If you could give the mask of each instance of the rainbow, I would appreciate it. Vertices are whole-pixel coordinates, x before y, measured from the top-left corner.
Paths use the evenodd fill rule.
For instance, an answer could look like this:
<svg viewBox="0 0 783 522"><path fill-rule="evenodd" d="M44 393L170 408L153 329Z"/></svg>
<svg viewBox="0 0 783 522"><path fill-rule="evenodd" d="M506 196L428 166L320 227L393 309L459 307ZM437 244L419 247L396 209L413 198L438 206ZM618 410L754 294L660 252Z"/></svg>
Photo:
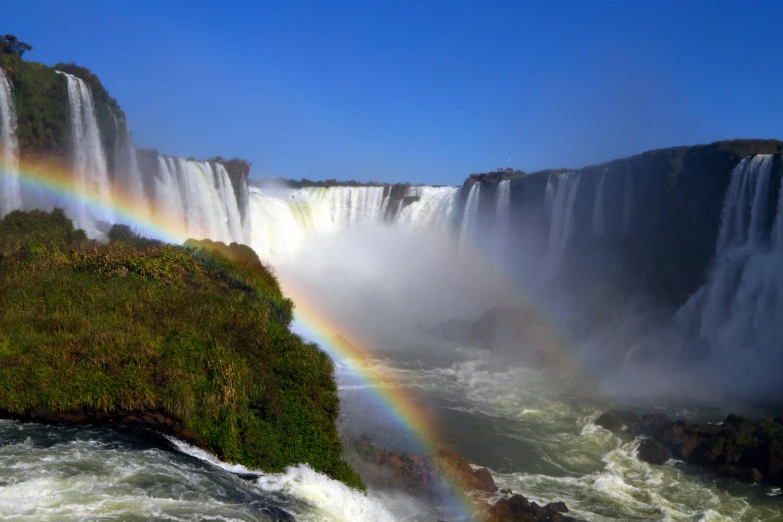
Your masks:
<svg viewBox="0 0 783 522"><path fill-rule="evenodd" d="M190 238L186 226L178 219L164 209L150 209L145 203L140 201L127 191L116 189L112 195L112 201L106 201L95 195L79 190L74 183L75 176L71 170L51 162L37 162L23 161L16 170L21 187L33 193L44 193L55 201L57 205L72 208L86 208L96 213L115 216L116 222L127 224L135 228L140 234L173 243L179 244ZM0 171L0 176L11 175L5 171Z"/></svg>
<svg viewBox="0 0 783 522"><path fill-rule="evenodd" d="M367 384L380 405L415 439L423 454L437 454L440 439L437 427L433 421L400 386L395 386L395 377L372 363L374 350L367 348L372 345L352 329L333 320L325 310L315 305L304 290L294 282L283 280L282 286L287 295L294 300L297 324L303 326L307 336L313 338L332 359L344 365ZM179 220L159 209L151 209L125 191L116 191L112 201L108 202L88 193L80 192L73 184L74 173L53 163L22 162L17 170L21 187L46 193L61 205L83 206L94 211L114 215L117 222L127 224L143 235L164 240L171 243L180 244L189 238L188 230ZM474 520L483 518L483 510L479 509L470 494L456 477L446 477L451 492L445 500L449 506L460 510L464 518ZM557 335L545 317L543 322L533 326L532 336L538 342L557 353L567 354L569 344L562 335ZM531 307L531 298L520 291L520 301ZM519 288L507 277L510 287ZM506 273L499 267L492 267L502 273ZM350 341L341 336L350 334Z"/></svg>

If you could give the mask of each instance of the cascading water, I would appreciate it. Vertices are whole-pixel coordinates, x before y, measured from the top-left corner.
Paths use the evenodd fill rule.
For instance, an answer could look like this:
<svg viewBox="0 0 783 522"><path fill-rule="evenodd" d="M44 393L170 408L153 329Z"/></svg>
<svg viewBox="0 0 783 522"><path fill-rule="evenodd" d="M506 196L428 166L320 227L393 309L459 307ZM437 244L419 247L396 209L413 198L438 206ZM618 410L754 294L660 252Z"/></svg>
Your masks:
<svg viewBox="0 0 783 522"><path fill-rule="evenodd" d="M783 332L783 246L783 191L773 192L779 186L780 172L773 174L774 157L770 155L759 155L744 159L733 171L730 184L725 198L714 266L704 287L698 291L678 313L678 319L693 329L700 340L707 344L710 359L730 364L733 372L745 375L761 386L765 378L777 381L777 376L769 377L769 368L776 368L782 358L778 349Z"/></svg>
<svg viewBox="0 0 783 522"><path fill-rule="evenodd" d="M455 187L410 187L416 189L415 196L419 196L420 200L401 209L397 222L402 225L409 226L433 228L442 230L447 228L451 225L458 200L459 188Z"/></svg>
<svg viewBox="0 0 783 522"><path fill-rule="evenodd" d="M627 235L632 231L633 217L633 200L634 196L633 193L634 189L633 186L633 178L631 172L627 172L625 176L623 210L623 234Z"/></svg>
<svg viewBox="0 0 783 522"><path fill-rule="evenodd" d="M605 187L608 169L608 168L603 171L598 184L596 193L592 219L592 235L597 237L605 234L605 206L604 202L605 194Z"/></svg>
<svg viewBox="0 0 783 522"><path fill-rule="evenodd" d="M468 196L462 220L460 235L460 251L464 250L466 243L475 235L478 221L478 213L480 192L481 182L476 182L471 187Z"/></svg>
<svg viewBox="0 0 783 522"><path fill-rule="evenodd" d="M309 238L319 235L333 233L352 227L384 222L385 210L389 207L390 190L383 186L371 187L308 187L279 193L263 188L251 187L249 211L251 230L246 229L249 244L264 259L281 260L293 255ZM394 221L403 226L445 229L451 223L455 208L459 189L455 187L424 187L408 187L404 197L419 197L405 206L401 198Z"/></svg>
<svg viewBox="0 0 783 522"><path fill-rule="evenodd" d="M503 180L498 184L497 193L496 221L495 232L498 244L502 245L507 241L511 226L511 210L510 206L511 194L511 180Z"/></svg>
<svg viewBox="0 0 783 522"><path fill-rule="evenodd" d="M148 210L142 175L139 168L137 156L131 134L124 119L119 119L112 113L117 129L118 140L115 149L115 165L116 177L114 190L121 196L132 199L138 208Z"/></svg>
<svg viewBox="0 0 783 522"><path fill-rule="evenodd" d="M570 172L550 179L547 186L547 195L551 194L551 218L545 265L545 281L553 278L559 271L562 265L564 256L573 233L574 217L574 205L580 182L580 175L574 172Z"/></svg>
<svg viewBox="0 0 783 522"><path fill-rule="evenodd" d="M112 194L107 165L101 141L100 133L95 114L91 90L84 81L72 75L59 71L57 72L67 77L70 118L71 150L74 190L82 198L81 202L68 208L78 226L87 230L88 234L101 237L106 224L116 223L115 217L111 208ZM95 200L106 203L102 205L90 205L87 200Z"/></svg>
<svg viewBox="0 0 783 522"><path fill-rule="evenodd" d="M246 239L240 209L232 183L223 165L205 161L195 161L172 157L162 157L158 157L158 176L155 181L156 189L156 205L160 212L165 212L166 217L176 223L191 236L198 239L205 238L229 243L234 242L245 243Z"/></svg>
<svg viewBox="0 0 783 522"><path fill-rule="evenodd" d="M21 208L21 198L18 168L18 145L16 133L17 127L17 122L11 82L6 75L4 69L0 66L0 216L17 209Z"/></svg>

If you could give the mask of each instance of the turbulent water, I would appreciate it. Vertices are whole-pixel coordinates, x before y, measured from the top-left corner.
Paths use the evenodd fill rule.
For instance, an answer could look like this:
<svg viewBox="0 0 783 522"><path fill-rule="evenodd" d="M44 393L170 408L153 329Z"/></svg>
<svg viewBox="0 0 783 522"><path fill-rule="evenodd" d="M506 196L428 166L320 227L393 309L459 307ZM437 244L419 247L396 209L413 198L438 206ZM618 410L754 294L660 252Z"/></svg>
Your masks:
<svg viewBox="0 0 783 522"><path fill-rule="evenodd" d="M177 521L371 521L386 522L394 519L380 501L369 498L321 475L304 466L292 468L285 474L258 475L242 467L224 464L199 450L174 441L170 443L144 432L118 429L48 427L32 424L24 425L9 421L0 421L0 519L33 521L146 520ZM234 472L246 474L243 479Z"/></svg>
<svg viewBox="0 0 783 522"><path fill-rule="evenodd" d="M578 393L562 393L560 385L550 377L525 368L494 363L486 352L445 350L435 345L416 345L411 351L392 354L374 361L374 368L394 377L394 382L384 381L372 386L403 387L438 420L447 446L478 464L490 467L497 485L544 502L564 500L574 516L595 522L614 521L656 521L710 522L783 520L783 510L777 490L720 479L674 460L660 467L638 461L635 455L638 440L624 440L593 424L598 415L614 405L598 400L580 398ZM414 442L377 408L367 394L368 385L360 383L345 365L338 371L346 429L354 433L368 433L378 445L403 451L415 449ZM697 420L718 421L725 417L721 411L669 407L666 411L672 415L687 415ZM424 516L413 520L432 520Z"/></svg>
<svg viewBox="0 0 783 522"><path fill-rule="evenodd" d="M18 144L16 135L17 125L12 86L10 81L7 77L4 69L0 67L0 216L21 207L21 195L19 183L18 164Z"/></svg>

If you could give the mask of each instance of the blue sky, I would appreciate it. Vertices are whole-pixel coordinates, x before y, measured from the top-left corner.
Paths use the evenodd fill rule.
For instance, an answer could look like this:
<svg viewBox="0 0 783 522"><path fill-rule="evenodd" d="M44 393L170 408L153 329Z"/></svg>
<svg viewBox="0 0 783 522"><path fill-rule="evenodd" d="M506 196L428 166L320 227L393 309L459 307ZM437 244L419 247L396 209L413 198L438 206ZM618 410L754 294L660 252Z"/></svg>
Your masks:
<svg viewBox="0 0 783 522"><path fill-rule="evenodd" d="M655 148L739 137L783 138L783 2L657 1L592 2L332 1L313 2L145 1L27 1L4 4L0 32L14 34L35 47L25 58L48 63L71 60L93 70L126 111L138 146L156 147L163 153L193 157L240 156L253 162L252 175L459 184L468 173L509 166L529 171L551 167L578 167Z"/></svg>

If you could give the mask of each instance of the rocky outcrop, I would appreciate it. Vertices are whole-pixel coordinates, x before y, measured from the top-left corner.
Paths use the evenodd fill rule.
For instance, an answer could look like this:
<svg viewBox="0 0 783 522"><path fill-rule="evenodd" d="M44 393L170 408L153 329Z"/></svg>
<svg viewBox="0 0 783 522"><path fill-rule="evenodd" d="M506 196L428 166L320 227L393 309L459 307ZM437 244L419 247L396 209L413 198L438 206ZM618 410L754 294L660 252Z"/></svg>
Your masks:
<svg viewBox="0 0 783 522"><path fill-rule="evenodd" d="M565 504L561 502L539 505L520 494L505 490L500 490L501 498L492 504L490 496L499 492L488 468L474 468L471 463L456 453L443 450L434 455L421 455L392 451L375 447L370 437L365 434L359 437L347 436L346 448L349 460L369 487L384 488L400 488L417 497L427 499L437 498L449 484L457 484L460 489L475 493L476 511L485 515L482 519L488 522L568 522L577 520L564 514L570 512ZM350 454L356 455L352 460Z"/></svg>
<svg viewBox="0 0 783 522"><path fill-rule="evenodd" d="M551 503L541 506L534 502L530 502L527 498L520 494L515 494L507 498L504 498L496 502L489 510L485 522L576 522L575 518L562 514L570 512L563 502Z"/></svg>
<svg viewBox="0 0 783 522"><path fill-rule="evenodd" d="M603 414L596 420L597 424L618 434L643 435L649 438L639 445L639 458L657 465L668 460L668 455L708 469L720 476L731 477L750 482L763 482L775 485L783 485L783 416L772 419L749 419L736 415L729 415L722 424L694 424L690 419L671 420L661 412L646 414L640 417L633 412L610 411Z"/></svg>
<svg viewBox="0 0 783 522"><path fill-rule="evenodd" d="M665 445L651 438L645 438L640 444L637 451L638 457L642 461L657 465L665 464L671 457L671 452Z"/></svg>
<svg viewBox="0 0 783 522"><path fill-rule="evenodd" d="M16 414L0 410L0 418L51 425L121 425L133 427L150 429L157 433L171 436L198 447L208 449L206 441L200 436L186 427L184 423L159 411L117 412L70 412L34 411L22 414Z"/></svg>
<svg viewBox="0 0 783 522"><path fill-rule="evenodd" d="M490 473L486 468L473 469L469 462L453 452L442 450L434 455L421 455L376 448L368 436L364 435L348 442L348 446L366 463L391 473L407 491L418 496L429 498L435 497L442 491L445 479L459 484L464 490L493 493L498 490ZM360 474L367 475L368 471L365 467L365 472ZM367 482L373 483L372 476Z"/></svg>

